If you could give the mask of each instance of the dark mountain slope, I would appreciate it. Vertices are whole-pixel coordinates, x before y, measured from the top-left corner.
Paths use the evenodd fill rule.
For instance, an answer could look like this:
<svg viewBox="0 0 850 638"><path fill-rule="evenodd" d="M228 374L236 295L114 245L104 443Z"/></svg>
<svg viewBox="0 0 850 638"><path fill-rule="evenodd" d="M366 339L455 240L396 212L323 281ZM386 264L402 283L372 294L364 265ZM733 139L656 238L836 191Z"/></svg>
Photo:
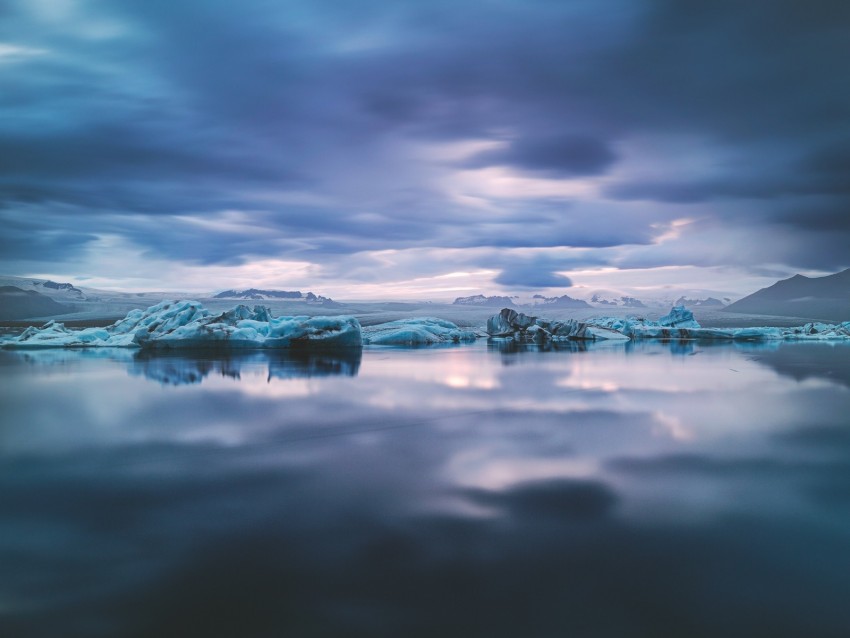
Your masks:
<svg viewBox="0 0 850 638"><path fill-rule="evenodd" d="M72 307L59 303L40 293L33 291L29 291L13 286L0 286L0 320L23 319L37 317L43 317L72 312Z"/></svg>
<svg viewBox="0 0 850 638"><path fill-rule="evenodd" d="M723 311L740 313L803 317L827 321L850 321L850 268L841 272L823 277L811 278L798 274L788 279L782 280L769 287L760 290L726 307Z"/></svg>

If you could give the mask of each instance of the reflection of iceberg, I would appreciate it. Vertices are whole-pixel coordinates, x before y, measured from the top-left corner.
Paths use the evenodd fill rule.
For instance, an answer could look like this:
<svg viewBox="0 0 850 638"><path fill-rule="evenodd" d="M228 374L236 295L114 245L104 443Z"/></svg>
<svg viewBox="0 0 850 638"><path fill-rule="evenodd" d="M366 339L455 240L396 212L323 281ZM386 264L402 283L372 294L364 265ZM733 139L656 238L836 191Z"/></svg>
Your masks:
<svg viewBox="0 0 850 638"><path fill-rule="evenodd" d="M350 348L333 353L320 351L296 350L282 352L269 350L233 352L228 357L210 357L208 353L182 350L178 352L165 352L145 350L136 353L130 365L129 373L170 385L183 385L200 383L211 374L239 379L243 368L266 366L269 380L274 378L283 379L334 376L357 376L362 354L359 348Z"/></svg>
<svg viewBox="0 0 850 638"><path fill-rule="evenodd" d="M690 311L681 306L676 306L666 315L657 321L633 317L603 317L582 321L571 319L563 321L552 321L526 315L507 308L487 320L487 332L492 337L510 338L517 341L543 343L550 341L585 340L590 341L620 339L674 339L740 341L823 341L850 340L850 321L839 324L809 323L795 328L763 327L718 329L701 327Z"/></svg>
<svg viewBox="0 0 850 638"><path fill-rule="evenodd" d="M594 345L586 341L553 341L542 343L529 343L518 341L511 339L490 339L487 344L488 350L497 351L504 354L510 354L523 352L553 352L557 351L572 352L584 352Z"/></svg>
<svg viewBox="0 0 850 638"><path fill-rule="evenodd" d="M375 345L426 345L440 343L456 343L477 340L476 332L460 328L452 322L432 317L422 318L404 319L362 328L363 338L364 343Z"/></svg>
<svg viewBox="0 0 850 638"><path fill-rule="evenodd" d="M353 317L310 317L302 316L273 318L269 309L258 305L252 310L242 304L217 316L195 301L161 302L145 310L133 310L123 319L105 328L88 328L81 330L70 330L60 323L50 322L41 328L29 328L18 337L4 341L2 346L11 348L102 347L182 348L292 348L302 346L341 347L359 347L361 343L360 323Z"/></svg>
<svg viewBox="0 0 850 638"><path fill-rule="evenodd" d="M46 367L55 366L66 366L84 360L105 360L125 362L131 361L135 352L129 349L109 348L89 348L81 349L44 348L40 349L18 350L0 350L0 356L7 357L33 365Z"/></svg>
<svg viewBox="0 0 850 638"><path fill-rule="evenodd" d="M281 379L310 377L343 376L353 377L357 375L361 363L362 353L361 349L345 349L334 353L326 352L301 351L297 350L285 354L284 353L267 354L269 378L277 378Z"/></svg>

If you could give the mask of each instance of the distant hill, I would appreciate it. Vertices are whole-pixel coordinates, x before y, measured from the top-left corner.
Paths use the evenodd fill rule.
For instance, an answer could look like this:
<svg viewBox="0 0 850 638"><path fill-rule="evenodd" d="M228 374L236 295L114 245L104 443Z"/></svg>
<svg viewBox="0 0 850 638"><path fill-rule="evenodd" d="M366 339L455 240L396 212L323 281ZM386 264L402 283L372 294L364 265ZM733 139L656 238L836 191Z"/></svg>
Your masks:
<svg viewBox="0 0 850 638"><path fill-rule="evenodd" d="M589 302L604 306L613 306L633 308L645 308L647 307L640 299L629 296L622 296L615 298L609 298L596 292L591 298Z"/></svg>
<svg viewBox="0 0 850 638"><path fill-rule="evenodd" d="M304 295L299 291L290 291L268 290L250 288L245 290L226 290L217 294L212 298L223 299L248 299L252 300L275 299L301 299Z"/></svg>
<svg viewBox="0 0 850 638"><path fill-rule="evenodd" d="M512 299L506 296L486 296L480 294L478 295L463 297L459 297L454 300L453 305L483 306L490 307L514 307Z"/></svg>
<svg viewBox="0 0 850 638"><path fill-rule="evenodd" d="M227 290L214 295L213 299L231 299L254 300L282 299L323 305L328 306L337 306L336 302L329 298L309 292L305 294L300 291L286 291L257 289L251 288L244 290Z"/></svg>
<svg viewBox="0 0 850 638"><path fill-rule="evenodd" d="M779 281L771 286L760 290L726 307L723 311L740 313L803 317L828 321L850 321L850 268L841 272L824 277L812 278L798 274L788 279Z"/></svg>
<svg viewBox="0 0 850 638"><path fill-rule="evenodd" d="M677 306L684 306L690 308L723 308L727 305L722 301L713 297L709 297L705 299L692 299L682 296L673 304Z"/></svg>
<svg viewBox="0 0 850 638"><path fill-rule="evenodd" d="M85 296L80 289L69 283L58 283L50 280L40 281L33 282L33 286L40 286L43 288L55 291L62 291L70 294L84 301Z"/></svg>
<svg viewBox="0 0 850 638"><path fill-rule="evenodd" d="M59 303L38 292L26 290L13 286L0 286L0 320L26 319L36 317L44 317L73 312L73 307Z"/></svg>

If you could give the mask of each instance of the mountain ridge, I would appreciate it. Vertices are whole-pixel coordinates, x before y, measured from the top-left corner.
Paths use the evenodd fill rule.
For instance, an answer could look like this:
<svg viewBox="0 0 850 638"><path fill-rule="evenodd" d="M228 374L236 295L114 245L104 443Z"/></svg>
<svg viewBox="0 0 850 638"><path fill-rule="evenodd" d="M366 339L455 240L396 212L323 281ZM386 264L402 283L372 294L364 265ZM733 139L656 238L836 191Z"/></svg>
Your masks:
<svg viewBox="0 0 850 638"><path fill-rule="evenodd" d="M844 321L850 319L850 268L837 273L820 277L808 277L799 273L786 279L780 280L770 286L761 289L731 304L722 310L726 312L784 316L796 316L828 321Z"/></svg>

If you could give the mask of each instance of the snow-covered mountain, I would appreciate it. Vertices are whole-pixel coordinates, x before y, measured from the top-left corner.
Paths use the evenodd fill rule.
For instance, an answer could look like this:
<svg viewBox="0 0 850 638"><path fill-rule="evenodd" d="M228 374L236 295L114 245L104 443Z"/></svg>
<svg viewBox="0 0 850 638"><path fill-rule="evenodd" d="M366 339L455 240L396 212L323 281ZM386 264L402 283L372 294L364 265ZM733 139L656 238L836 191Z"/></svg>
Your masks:
<svg viewBox="0 0 850 638"><path fill-rule="evenodd" d="M514 304L511 298L506 296L485 296L480 294L475 296L459 297L454 300L453 305L477 306L496 307L512 307Z"/></svg>
<svg viewBox="0 0 850 638"><path fill-rule="evenodd" d="M251 289L237 290L231 289L223 291L211 296L215 299L265 300L277 299L284 300L302 301L308 303L316 303L325 304L334 303L332 299L321 295L317 295L312 292L303 293L299 291L270 290L250 288Z"/></svg>
<svg viewBox="0 0 850 638"><path fill-rule="evenodd" d="M682 296L674 302L676 306L685 306L689 308L715 308L719 309L725 307L729 301L729 298L726 298L726 302L716 298L710 297L703 299L692 299Z"/></svg>
<svg viewBox="0 0 850 638"><path fill-rule="evenodd" d="M58 283L51 280L45 280L43 281L37 281L33 282L33 286L39 289L40 292L47 291L52 291L56 294L71 297L77 300L85 300L86 297L82 290L69 283Z"/></svg>
<svg viewBox="0 0 850 638"><path fill-rule="evenodd" d="M613 306L629 308L647 308L646 304L638 298L626 295L622 295L615 298L607 298L597 293L591 295L590 302L600 306Z"/></svg>
<svg viewBox="0 0 850 638"><path fill-rule="evenodd" d="M672 286L666 286L649 289L645 288L637 289L599 289L575 288L574 295L589 302L592 306L604 309L668 309L673 306L682 305L689 307L698 307L708 310L714 309L718 310L732 302L733 294L727 291L691 288Z"/></svg>
<svg viewBox="0 0 850 638"><path fill-rule="evenodd" d="M87 300L87 296L86 291L70 283L60 283L47 279L28 278L9 276L0 276L0 286L11 286L28 291L33 291L59 302L68 302L83 301Z"/></svg>
<svg viewBox="0 0 850 638"><path fill-rule="evenodd" d="M563 295L558 297L546 297L537 293L532 299L532 305L535 309L542 308L590 308L591 306L584 300L574 298L567 295Z"/></svg>

